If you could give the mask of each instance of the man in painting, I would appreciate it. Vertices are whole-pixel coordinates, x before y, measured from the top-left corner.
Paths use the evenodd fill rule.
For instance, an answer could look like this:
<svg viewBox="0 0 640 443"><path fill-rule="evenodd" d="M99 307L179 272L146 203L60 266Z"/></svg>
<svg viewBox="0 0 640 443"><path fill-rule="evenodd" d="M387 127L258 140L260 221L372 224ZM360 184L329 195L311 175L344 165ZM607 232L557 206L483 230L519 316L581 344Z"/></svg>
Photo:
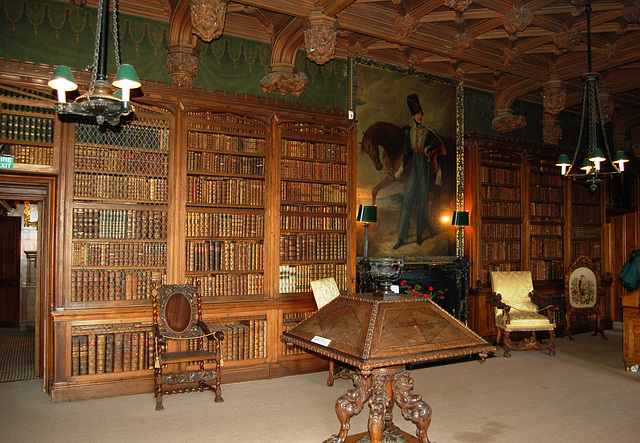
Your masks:
<svg viewBox="0 0 640 443"><path fill-rule="evenodd" d="M446 154L443 142L435 132L423 124L423 111L417 94L410 94L406 99L406 103L413 120L413 125L409 129L409 134L405 138L405 153L402 166L395 176L399 177L403 174L403 170L407 172L407 182L403 199L400 221L398 240L393 249L397 249L405 244L412 208L416 206L416 233L418 246L422 243L426 224L429 229L429 236L434 235L433 229L426 218L426 213L430 183L433 177L435 185L442 186L441 170L436 157Z"/></svg>

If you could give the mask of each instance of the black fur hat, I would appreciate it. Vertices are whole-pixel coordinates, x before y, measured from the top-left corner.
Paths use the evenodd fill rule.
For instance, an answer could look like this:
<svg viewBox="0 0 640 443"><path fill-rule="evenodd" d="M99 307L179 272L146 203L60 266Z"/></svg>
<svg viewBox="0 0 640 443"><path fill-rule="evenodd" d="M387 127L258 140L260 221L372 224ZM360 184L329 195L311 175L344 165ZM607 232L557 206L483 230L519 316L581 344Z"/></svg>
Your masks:
<svg viewBox="0 0 640 443"><path fill-rule="evenodd" d="M407 105L412 116L413 116L422 111L422 108L418 97L417 94L409 94L406 99Z"/></svg>

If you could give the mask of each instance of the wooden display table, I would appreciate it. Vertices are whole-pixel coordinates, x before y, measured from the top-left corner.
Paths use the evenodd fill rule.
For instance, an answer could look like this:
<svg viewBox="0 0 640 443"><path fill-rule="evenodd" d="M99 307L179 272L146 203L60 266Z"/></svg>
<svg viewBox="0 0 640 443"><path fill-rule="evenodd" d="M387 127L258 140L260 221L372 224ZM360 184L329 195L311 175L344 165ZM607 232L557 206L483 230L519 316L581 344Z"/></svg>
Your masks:
<svg viewBox="0 0 640 443"><path fill-rule="evenodd" d="M437 305L427 299L395 295L384 297L368 294L340 296L289 331L282 334L283 340L356 368L352 376L354 387L338 398L335 407L341 426L339 433L327 439L324 443L342 443L362 440L376 443L390 441L398 442L409 441L429 442L427 432L431 419L431 408L423 401L421 396L413 393L413 380L405 369L405 364L432 361L480 353L482 357L496 349ZM350 418L361 412L366 402L370 406L368 433L347 438ZM398 405L404 418L416 425L418 439L409 438L392 423L392 409L394 404Z"/></svg>
<svg viewBox="0 0 640 443"><path fill-rule="evenodd" d="M627 370L637 371L640 364L640 319L639 296L639 292L635 292L627 295L622 299L623 317L623 360Z"/></svg>

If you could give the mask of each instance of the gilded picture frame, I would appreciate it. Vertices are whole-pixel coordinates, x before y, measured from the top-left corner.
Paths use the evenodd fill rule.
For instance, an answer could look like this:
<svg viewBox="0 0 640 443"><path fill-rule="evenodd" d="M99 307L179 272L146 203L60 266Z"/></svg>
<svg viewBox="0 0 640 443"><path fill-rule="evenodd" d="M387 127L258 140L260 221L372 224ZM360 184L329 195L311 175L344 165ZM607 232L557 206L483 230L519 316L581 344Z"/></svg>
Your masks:
<svg viewBox="0 0 640 443"><path fill-rule="evenodd" d="M352 57L350 66L352 79L350 107L357 122L357 204L377 206L378 220L369 226L369 257L401 257L408 261L450 261L460 256L463 245L462 234L458 236L457 228L451 225L453 210L464 210L463 82L426 72L357 57ZM411 177L413 165L410 145L412 126L418 126L414 113L416 104L422 112L422 125L434 134L439 151L431 147L424 149L424 174L418 183L427 185L418 187ZM358 222L356 239L358 255L364 249L364 228ZM424 207L424 217L418 218L420 207ZM403 148L402 156L397 152Z"/></svg>

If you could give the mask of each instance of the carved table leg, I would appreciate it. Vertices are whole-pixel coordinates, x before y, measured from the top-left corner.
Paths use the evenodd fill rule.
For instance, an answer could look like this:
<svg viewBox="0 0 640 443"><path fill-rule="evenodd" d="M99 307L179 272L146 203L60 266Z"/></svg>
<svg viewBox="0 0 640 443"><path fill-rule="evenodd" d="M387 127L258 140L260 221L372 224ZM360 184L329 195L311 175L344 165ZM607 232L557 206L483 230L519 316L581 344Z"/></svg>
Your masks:
<svg viewBox="0 0 640 443"><path fill-rule="evenodd" d="M387 395L387 390L389 378L388 374L380 374L378 370L373 370L373 380L371 394L369 401L370 415L369 413L368 428L371 443L381 443L385 429L386 409L388 396Z"/></svg>
<svg viewBox="0 0 640 443"><path fill-rule="evenodd" d="M338 398L335 407L336 413L341 424L340 432L328 439L323 443L344 443L349 431L350 426L349 422L350 418L358 414L362 409L364 404L371 397L371 392L372 380L370 376L364 376L359 373L354 373L352 377L353 384L356 389L349 389L346 394Z"/></svg>
<svg viewBox="0 0 640 443"><path fill-rule="evenodd" d="M422 399L421 395L416 394L412 394L414 382L407 371L403 371L393 377L391 382L394 398L401 410L403 417L416 425L417 429L416 434L421 443L430 443L427 434L428 428L431 422L432 410Z"/></svg>

